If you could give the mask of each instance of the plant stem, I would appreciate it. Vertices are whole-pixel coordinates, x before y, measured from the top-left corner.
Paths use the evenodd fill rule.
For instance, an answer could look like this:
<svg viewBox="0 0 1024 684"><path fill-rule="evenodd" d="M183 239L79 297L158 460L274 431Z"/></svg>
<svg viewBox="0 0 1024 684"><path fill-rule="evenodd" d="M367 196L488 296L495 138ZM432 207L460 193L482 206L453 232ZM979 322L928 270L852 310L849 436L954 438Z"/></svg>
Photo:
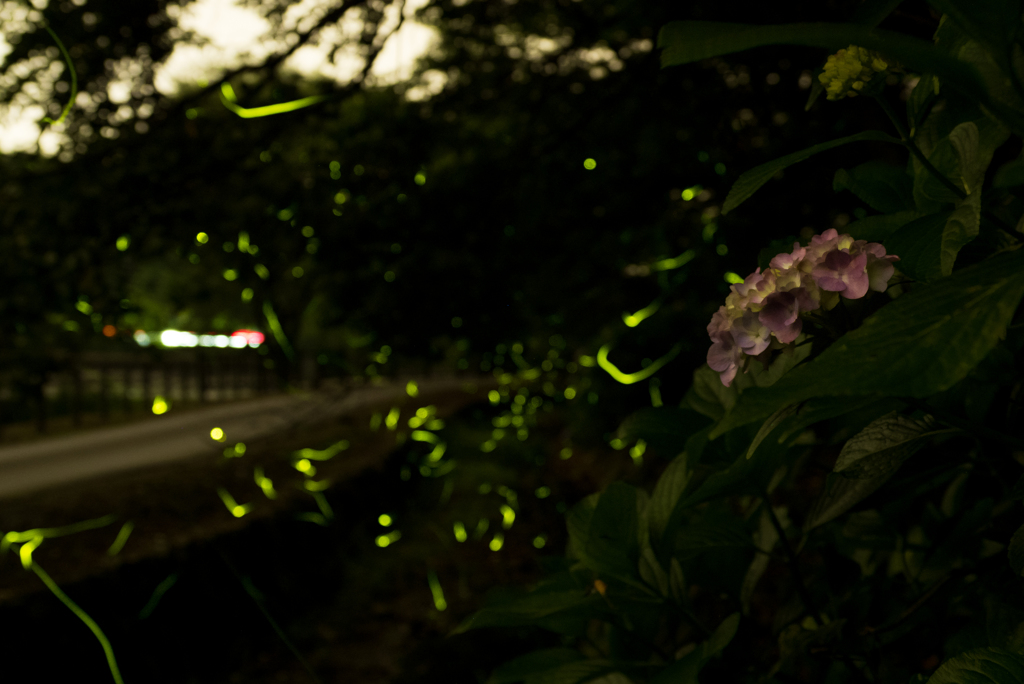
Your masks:
<svg viewBox="0 0 1024 684"><path fill-rule="evenodd" d="M100 643L106 657L111 674L116 684L123 684L123 680L120 674L111 644L97 623L82 609L70 599L40 566L33 562L30 567L52 593L93 632Z"/></svg>
<svg viewBox="0 0 1024 684"><path fill-rule="evenodd" d="M818 607L808 591L799 567L798 559L779 520L772 507L768 493L765 492L765 503L769 517L774 527L789 561L789 565L797 587L798 594L808 611L824 624L826 616ZM870 681L862 671L854 665L850 656L841 653L840 658L857 681L866 684Z"/></svg>
<svg viewBox="0 0 1024 684"><path fill-rule="evenodd" d="M889 104L885 97L877 96L874 97L889 118L907 149L941 183L954 195L962 200L967 198L967 193L950 180L930 162L921 149L913 140L900 119Z"/></svg>
<svg viewBox="0 0 1024 684"><path fill-rule="evenodd" d="M252 599L280 639L293 654L307 672L313 682L321 684L321 681L299 650L291 641L270 614L251 581L240 574L222 550L218 549L221 558Z"/></svg>
<svg viewBox="0 0 1024 684"><path fill-rule="evenodd" d="M967 193L952 182L931 163L916 144L902 122L886 100L880 96L875 96L876 100L892 122L904 144L913 155L920 161L922 165L948 189L962 199L967 198ZM981 211L985 216L996 226L1014 238L1015 242L1021 242L1021 236L1008 225L989 211Z"/></svg>
<svg viewBox="0 0 1024 684"><path fill-rule="evenodd" d="M920 149L914 142L903 123L884 98L876 95L875 99L892 122L905 146L931 174L960 199L965 199L968 195L963 189L956 186L946 175L941 172L931 163Z"/></svg>
<svg viewBox="0 0 1024 684"><path fill-rule="evenodd" d="M772 524L781 542L797 587L797 592L808 611L824 622L822 612L818 610L815 601L811 598L799 568L798 559L779 520L772 507L767 493L765 499L765 505Z"/></svg>

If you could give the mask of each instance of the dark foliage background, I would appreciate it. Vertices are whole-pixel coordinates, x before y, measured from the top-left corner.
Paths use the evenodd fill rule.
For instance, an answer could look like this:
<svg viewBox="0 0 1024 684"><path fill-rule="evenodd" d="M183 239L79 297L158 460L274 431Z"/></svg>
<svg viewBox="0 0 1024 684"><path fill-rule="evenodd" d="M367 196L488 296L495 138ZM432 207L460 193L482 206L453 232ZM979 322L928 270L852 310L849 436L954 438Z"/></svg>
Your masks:
<svg viewBox="0 0 1024 684"><path fill-rule="evenodd" d="M607 343L619 368L635 371L681 342L682 352L657 375L663 401L677 404L708 349L705 326L727 290L724 272L748 273L769 241L843 226L866 211L853 195L833 193L830 175L809 164L794 166L736 213L719 217L720 204L737 173L768 160L842 134L889 125L867 102L806 104L812 73L825 58L819 50L765 48L680 69L661 70L653 41L662 24L685 18L763 23L846 20L857 7L855 2L791 3L513 2L485 0L463 4L431 2L420 15L440 30L441 44L420 66L449 74L447 88L423 103L404 99L406 84L382 89L300 81L259 65L231 78L241 103L253 107L327 92L327 102L284 115L241 120L222 105L214 82L171 101L142 86L129 105L153 110L142 126L123 122L112 140L96 134L113 108L73 109L67 125L73 142L66 161L21 154L0 157L0 371L14 380L17 394L4 401L0 422L21 421L48 374L69 366L84 350L131 348L133 330L268 328L263 306L269 302L296 354L268 334L270 367L296 384L313 363L322 379L430 372L483 373L512 364L508 349L517 342L535 363L556 347L565 361L593 355ZM351 613L372 610L352 593L365 585L367 597L391 595L380 624L414 624L420 644L431 644L458 620L431 618L422 560L439 554L424 540L383 561L371 544L377 511L386 507L437 516L437 481L397 476L412 458L405 446L376 479L331 495L343 530L294 532L292 521L262 523L221 543L249 568L288 632L303 645L351 634ZM117 623L118 601L136 602L164 577L181 573L176 610L120 651L127 673L167 645L176 663L148 681L283 681L306 676L261 624L213 545L199 544L173 556L80 585L84 605L123 636L133 632L131 619ZM556 495L520 517L532 534L545 530L558 552L557 516L567 505L619 476L650 484L673 454L653 451L646 467L633 469L607 443L624 417L652 401L648 383L622 386L597 369L584 369L587 403L557 406L557 417L501 463L509 483L550 484ZM44 14L72 55L83 92L102 91L111 60L144 52L158 63L178 41L164 3L89 2L53 5ZM489 640L476 634L390 656L403 659L400 671L367 675L367 681L472 681L537 638L511 629ZM73 649L75 670L103 670L90 637L46 595L4 609L19 651L32 661L57 647ZM483 567L454 608L463 617L476 607L488 585L525 581L538 573L527 536L496 557L484 548L452 554L451 574ZM534 62L513 56L495 40L528 35L571 36L571 44ZM883 26L929 39L938 21L926 4L908 1ZM597 78L571 51L598 44L613 50L620 67ZM203 632L192 632L193 616L233 585L238 595ZM830 152L835 168L892 153L869 145ZM7 63L53 45L41 28L20 40ZM478 407L459 414L473 439L494 416ZM660 311L637 327L626 327L622 316L662 300ZM649 265L691 251L694 258L681 268L653 273ZM569 443L584 450L570 469L556 455ZM222 632L235 633L221 651L200 648ZM413 617L394 606L414 594L422 604ZM299 549L284 568L273 564L284 548ZM295 590L304 577L315 577L316 592ZM485 475L464 485L468 501ZM119 330L114 340L99 332L108 323Z"/></svg>

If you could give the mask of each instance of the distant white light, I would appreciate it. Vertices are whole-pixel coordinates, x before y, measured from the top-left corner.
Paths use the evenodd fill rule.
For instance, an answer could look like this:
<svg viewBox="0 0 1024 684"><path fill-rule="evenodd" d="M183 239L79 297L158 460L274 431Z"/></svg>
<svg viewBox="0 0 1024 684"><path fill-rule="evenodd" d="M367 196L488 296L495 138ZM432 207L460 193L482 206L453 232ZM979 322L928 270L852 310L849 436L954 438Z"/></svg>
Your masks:
<svg viewBox="0 0 1024 684"><path fill-rule="evenodd" d="M191 332L169 329L153 335L141 330L134 332L134 338L139 346L149 346L155 337L163 347L171 348L190 347L202 347L233 348L237 349L249 347L256 348L262 344L265 338L262 332L247 330L237 330L230 335L220 334L209 334L197 335Z"/></svg>
<svg viewBox="0 0 1024 684"><path fill-rule="evenodd" d="M194 347L198 345L199 339L195 334L189 332L174 330L165 330L160 333L160 341L161 345L171 348L178 347Z"/></svg>

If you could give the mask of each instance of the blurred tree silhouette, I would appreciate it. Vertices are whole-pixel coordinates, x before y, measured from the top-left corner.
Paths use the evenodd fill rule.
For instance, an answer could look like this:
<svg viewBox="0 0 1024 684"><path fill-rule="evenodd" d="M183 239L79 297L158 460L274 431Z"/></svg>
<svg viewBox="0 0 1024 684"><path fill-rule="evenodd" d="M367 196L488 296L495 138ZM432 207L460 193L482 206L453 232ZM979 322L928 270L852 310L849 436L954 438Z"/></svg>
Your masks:
<svg viewBox="0 0 1024 684"><path fill-rule="evenodd" d="M92 2L48 8L46 17L73 54L81 91L64 131L62 160L23 153L4 157L5 284L3 348L75 349L83 335L111 322L126 328L176 326L199 329L266 324L262 303L270 302L288 338L341 373L362 373L364 344L387 342L402 357L439 360L458 338L475 361L498 341L559 333L578 346L617 336L619 317L667 296L662 314L634 332L620 354L649 345L651 338L673 339L705 319L708 299L726 285L720 275L734 257L748 260L755 246L742 235L767 229L714 218L732 169L812 141L857 112L803 118L804 65L761 50L758 64L709 63L698 75L659 72L651 41L656 28L679 13L641 4L529 3L431 3L417 11L421 20L439 28L440 40L410 81L389 87L299 79L281 67L297 42L279 51L175 97L163 97L152 88L157 66L190 36L175 24L176 6ZM385 3L332 4L320 24L349 11L367 21L355 42L371 61L392 6ZM319 94L327 101L292 113L241 120L219 102L221 83L231 83L247 108ZM834 198L809 191L799 216L767 227L775 238L832 220ZM7 64L59 62L38 19L7 58ZM689 250L699 256L684 269L653 275L642 266ZM117 108L105 101L126 72L133 79L127 103ZM259 5L282 37L288 3ZM794 207L777 207L764 197L764 215L792 216ZM724 11L697 3L687 10L694 16ZM74 309L83 297L93 309L90 322ZM699 185L708 191L684 202L681 190ZM24 95L25 85L6 92L11 103ZM824 19L843 11L819 7ZM687 349L699 360L701 344Z"/></svg>

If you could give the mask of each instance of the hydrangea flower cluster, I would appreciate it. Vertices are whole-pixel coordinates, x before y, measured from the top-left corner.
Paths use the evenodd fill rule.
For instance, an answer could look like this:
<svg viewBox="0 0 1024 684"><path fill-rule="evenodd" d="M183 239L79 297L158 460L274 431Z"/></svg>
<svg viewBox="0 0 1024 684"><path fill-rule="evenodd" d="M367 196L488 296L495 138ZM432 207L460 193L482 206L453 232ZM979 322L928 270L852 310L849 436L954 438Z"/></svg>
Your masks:
<svg viewBox="0 0 1024 684"><path fill-rule="evenodd" d="M793 252L775 255L765 272L758 269L741 282L733 285L724 305L714 315L707 329L713 343L707 354L708 365L718 373L723 384L728 387L750 356L759 357L762 362L768 361L769 347L779 348L796 340L802 330L801 314L822 308L828 311L838 303L840 295L847 299L862 299L870 290L884 292L894 271L893 262L900 258L887 254L882 244L855 239L832 228L814 237L805 248L794 242Z"/></svg>
<svg viewBox="0 0 1024 684"><path fill-rule="evenodd" d="M838 100L848 96L852 97L857 95L875 75L890 69L890 64L877 53L851 44L849 47L829 56L822 72L819 76L819 80L825 87L828 100Z"/></svg>

